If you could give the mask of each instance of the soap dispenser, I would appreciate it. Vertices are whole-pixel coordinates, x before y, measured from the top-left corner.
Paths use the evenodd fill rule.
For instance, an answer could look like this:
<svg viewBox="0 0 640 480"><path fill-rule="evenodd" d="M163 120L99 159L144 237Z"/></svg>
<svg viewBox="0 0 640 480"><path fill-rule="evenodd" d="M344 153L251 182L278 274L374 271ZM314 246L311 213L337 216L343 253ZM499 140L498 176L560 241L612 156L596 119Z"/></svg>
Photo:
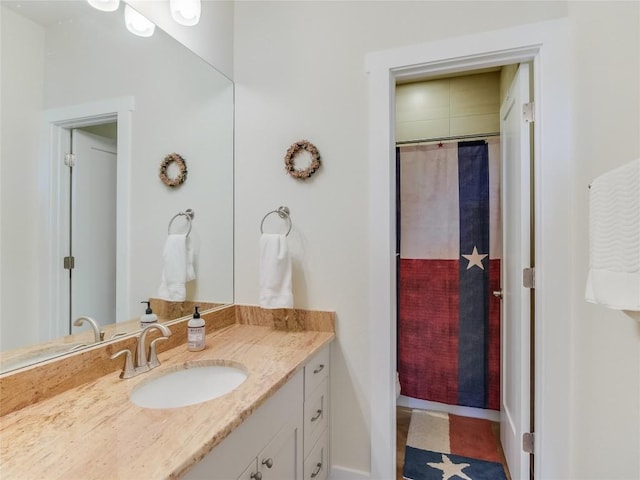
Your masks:
<svg viewBox="0 0 640 480"><path fill-rule="evenodd" d="M156 323L158 319L157 315L152 312L150 305L150 301L143 301L140 303L146 303L147 307L144 314L140 317L140 324L141 328L144 328L152 323Z"/></svg>
<svg viewBox="0 0 640 480"><path fill-rule="evenodd" d="M195 306L195 311L192 318L188 322L187 328L188 332L188 351L199 351L205 349L205 323L204 319L200 318L199 306Z"/></svg>

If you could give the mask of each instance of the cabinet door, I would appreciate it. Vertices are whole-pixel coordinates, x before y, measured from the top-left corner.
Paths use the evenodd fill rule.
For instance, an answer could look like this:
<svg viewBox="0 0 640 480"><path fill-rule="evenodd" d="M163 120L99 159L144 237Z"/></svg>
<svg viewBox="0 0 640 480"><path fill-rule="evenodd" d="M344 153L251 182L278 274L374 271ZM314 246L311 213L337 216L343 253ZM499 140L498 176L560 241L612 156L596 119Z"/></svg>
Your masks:
<svg viewBox="0 0 640 480"><path fill-rule="evenodd" d="M301 447L302 443L301 432L299 422L295 422L282 428L280 431L265 448L258 457L258 468L262 475L262 480L302 480L302 468Z"/></svg>
<svg viewBox="0 0 640 480"><path fill-rule="evenodd" d="M258 473L257 461L254 458L250 463L245 470L236 480L260 480L261 476Z"/></svg>
<svg viewBox="0 0 640 480"><path fill-rule="evenodd" d="M304 465L304 480L326 480L328 473L328 443L327 430L326 428L305 460Z"/></svg>
<svg viewBox="0 0 640 480"><path fill-rule="evenodd" d="M312 392L315 391L322 381L328 377L329 373L330 351L330 347L326 346L309 361L305 367L305 399L307 399Z"/></svg>
<svg viewBox="0 0 640 480"><path fill-rule="evenodd" d="M320 435L324 430L328 423L328 380L325 379L308 398L305 402L304 407L304 441L305 453L307 456L310 450L317 441Z"/></svg>

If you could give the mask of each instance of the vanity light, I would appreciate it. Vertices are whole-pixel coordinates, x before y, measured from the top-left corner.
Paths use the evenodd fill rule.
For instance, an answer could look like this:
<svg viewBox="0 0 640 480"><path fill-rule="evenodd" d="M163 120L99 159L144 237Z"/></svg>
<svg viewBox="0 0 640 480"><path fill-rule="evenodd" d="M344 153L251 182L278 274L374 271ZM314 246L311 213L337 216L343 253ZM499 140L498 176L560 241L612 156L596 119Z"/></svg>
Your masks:
<svg viewBox="0 0 640 480"><path fill-rule="evenodd" d="M154 24L141 14L128 5L125 5L125 23L128 30L134 34L143 37L149 37L153 35L155 28L155 24Z"/></svg>
<svg viewBox="0 0 640 480"><path fill-rule="evenodd" d="M107 12L112 12L118 9L119 7L120 0L87 0L88 4L99 10Z"/></svg>
<svg viewBox="0 0 640 480"><path fill-rule="evenodd" d="M196 25L200 19L201 11L201 0L170 0L170 6L171 14L174 20L181 25L190 26Z"/></svg>

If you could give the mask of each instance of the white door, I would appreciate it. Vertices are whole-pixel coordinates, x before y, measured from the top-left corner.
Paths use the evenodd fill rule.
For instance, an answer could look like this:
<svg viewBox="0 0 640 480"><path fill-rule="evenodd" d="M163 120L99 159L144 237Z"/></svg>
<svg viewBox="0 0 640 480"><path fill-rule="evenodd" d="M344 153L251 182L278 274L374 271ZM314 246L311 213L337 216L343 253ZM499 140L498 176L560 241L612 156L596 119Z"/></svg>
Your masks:
<svg viewBox="0 0 640 480"><path fill-rule="evenodd" d="M529 124L523 118L523 104L529 102L529 65L521 64L501 108L501 126L503 235L502 288L503 292L502 313L501 439L512 479L529 479L530 457L522 450L522 435L530 430L530 319L531 291L523 286L523 269L531 266L530 235L530 168L531 162Z"/></svg>
<svg viewBox="0 0 640 480"><path fill-rule="evenodd" d="M116 171L117 149L115 140L74 129L72 136L72 146L75 157L75 164L72 175L72 216L71 251L74 258L74 267L71 273L71 321L82 315L90 316L102 325L116 322Z"/></svg>

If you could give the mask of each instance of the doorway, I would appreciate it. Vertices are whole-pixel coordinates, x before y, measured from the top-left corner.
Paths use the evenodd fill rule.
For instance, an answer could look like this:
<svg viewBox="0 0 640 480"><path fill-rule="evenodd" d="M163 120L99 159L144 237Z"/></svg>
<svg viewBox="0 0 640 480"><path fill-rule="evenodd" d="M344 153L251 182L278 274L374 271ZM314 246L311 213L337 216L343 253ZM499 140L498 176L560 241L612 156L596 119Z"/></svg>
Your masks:
<svg viewBox="0 0 640 480"><path fill-rule="evenodd" d="M570 239L568 212L562 211L552 215L541 213L553 211L553 198L563 194L563 183L569 179L566 169L558 170L558 162L564 166L569 156L564 126L568 123L567 92L568 78L561 67L566 64L568 27L565 21L550 21L375 53L366 57L369 78L371 182L370 187L370 219L389 219L370 223L370 310L372 319L371 352L371 376L380 380L372 383L370 399L371 411L371 478L394 478L396 465L394 444L395 430L395 359L396 355L395 304L395 169L393 165L395 142L393 123L393 89L396 79L456 72L521 62L532 62L535 71L534 88L538 95L535 111L538 121L534 125L535 160L536 224L545 224L545 230L537 231L534 240L537 252L536 293L535 301L538 318L536 326L536 384L541 385L566 373L554 371L555 362L566 363L566 353L559 348L545 349L546 356L540 355L543 345L555 345L551 318L545 314L547 309L554 309L554 315L568 315L568 305L562 293L546 287L545 280L568 281L568 260L560 243ZM567 387L553 383L553 399L543 396L540 389L536 390L536 413L534 446L536 450L535 467L537 476L557 476L566 470L566 459L560 458L554 448L560 442L568 442L568 429L560 431L559 420L568 417Z"/></svg>
<svg viewBox="0 0 640 480"><path fill-rule="evenodd" d="M502 297L501 270L521 264L529 265L529 255L520 255L520 249L506 244L514 242L512 231L520 231L521 218L529 226L530 210L511 206L513 198L501 205L501 189L507 195L529 195L520 189L520 179L511 174L506 180L517 184L503 189L503 172L512 172L514 163L522 163L529 170L529 137L523 138L526 160L517 149L520 117L507 108L502 109L516 128L502 122L501 105L512 104L513 87L525 74L524 87L528 89L528 65L507 68L457 73L451 77L424 80L396 86L397 192L397 295L398 377L403 393L398 399L398 433L406 421L406 408L410 408L411 428L408 468L413 468L412 459L422 451L415 447L438 446L440 452L505 465L500 436L507 446L512 469L521 477L528 468L518 453L522 431L532 431L529 422L529 389L520 389L519 365L529 360L513 333L528 335L529 328L516 328L517 324L528 324L529 318L510 304L519 304L524 293L519 285L505 281L506 301ZM424 436L438 438L438 434L418 431L427 427L423 420L435 412L444 416L446 428L455 425L450 438L423 442ZM459 442L470 435L485 446L471 449ZM500 327L502 306L508 317L508 328ZM518 225L504 227L505 243L503 250L502 219ZM499 134L506 124L506 135L501 141ZM515 400L513 393L522 391L522 397ZM522 380L528 388L528 375L522 375ZM504 251L517 258L505 259ZM469 427L468 431L460 430L460 424ZM500 357L510 360L500 365ZM398 458L403 457L398 443ZM498 428L500 421L509 425ZM475 424L484 434L478 435Z"/></svg>
<svg viewBox="0 0 640 480"><path fill-rule="evenodd" d="M99 325L115 323L116 297L117 171L117 121L67 130L69 148L64 167L63 196L66 200L69 209L64 209L61 233L67 252L62 267L68 274L68 282L63 287L63 297L68 299L68 334L75 333L90 327L75 327L73 321L81 316L89 316Z"/></svg>
<svg viewBox="0 0 640 480"><path fill-rule="evenodd" d="M449 77L428 78L396 85L397 203L398 311L398 371L403 393L398 402L401 406L436 410L499 420L500 384L500 299L490 294L500 289L500 267L502 255L502 232L500 186L500 110L502 85L510 83L515 67L458 73Z"/></svg>
<svg viewBox="0 0 640 480"><path fill-rule="evenodd" d="M129 277L130 265L128 248L130 225L130 174L131 166L133 97L119 97L90 103L58 108L45 112L44 123L47 134L46 156L41 169L51 178L45 196L49 198L47 220L43 234L43 255L48 264L48 275L40 289L43 305L47 305L46 314L40 316L40 327L43 332L48 332L48 339L69 335L71 322L78 316L88 315L92 318L105 315L104 319L94 318L100 324L129 320ZM108 280L111 298L103 303L104 307L99 314L83 311L90 307L79 305L71 312L71 298L87 301L93 311L90 289L94 287L85 281L75 283L88 287L84 292L74 293L70 288L70 270L63 268L66 257L71 257L69 242L72 217L80 215L89 223L95 222L92 233L72 240L76 248L82 244L89 245L102 242L100 232L109 231L110 246L103 245L102 249L115 250L115 257L108 267L115 272L115 281ZM101 189L108 191L112 199L107 210L102 210L100 214L95 214L96 204L83 210L69 201L68 192L72 191L71 172L65 162L74 162L73 157L67 157L72 151L72 132L76 140L83 139L88 149L103 156L106 162L97 162L98 169L110 164L108 170L88 175L95 178L95 184L88 188L80 202L84 208L88 202L98 198L97 191ZM102 261L99 251L88 249L95 253L90 270ZM77 173L90 171L77 158ZM104 224L99 221L102 215L117 219ZM106 175L111 176L110 180L97 178Z"/></svg>

